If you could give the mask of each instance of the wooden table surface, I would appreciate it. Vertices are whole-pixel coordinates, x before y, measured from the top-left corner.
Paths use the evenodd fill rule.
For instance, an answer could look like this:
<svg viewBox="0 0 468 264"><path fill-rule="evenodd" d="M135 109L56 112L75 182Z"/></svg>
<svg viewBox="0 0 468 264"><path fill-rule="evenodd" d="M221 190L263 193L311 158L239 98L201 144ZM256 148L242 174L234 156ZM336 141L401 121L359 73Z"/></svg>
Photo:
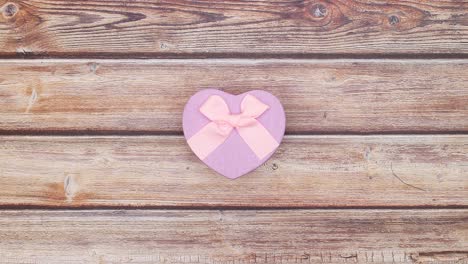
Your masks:
<svg viewBox="0 0 468 264"><path fill-rule="evenodd" d="M0 0L0 263L365 263L468 263L468 0L338 0L174 1L140 0ZM283 102L287 117L286 137L270 160L251 173L236 180L229 180L208 169L190 150L182 135L181 121L183 106L192 94L204 88L216 88L235 94L254 89L264 89L274 94Z"/></svg>

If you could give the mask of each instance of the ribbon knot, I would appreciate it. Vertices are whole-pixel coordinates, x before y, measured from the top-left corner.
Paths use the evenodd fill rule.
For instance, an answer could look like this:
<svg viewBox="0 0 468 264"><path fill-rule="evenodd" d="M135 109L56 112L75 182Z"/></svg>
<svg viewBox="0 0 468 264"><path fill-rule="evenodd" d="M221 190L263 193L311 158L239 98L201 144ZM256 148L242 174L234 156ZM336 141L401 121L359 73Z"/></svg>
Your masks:
<svg viewBox="0 0 468 264"><path fill-rule="evenodd" d="M241 114L231 114L227 105L223 98L217 95L213 95L208 98L199 109L201 113L207 117L211 122L205 126L188 140L188 143L196 155L202 160L205 158L226 140L233 130L236 129L241 137L256 155L261 160L274 150L279 144L262 124L255 119L264 113L270 107L248 93L241 102Z"/></svg>
<svg viewBox="0 0 468 264"><path fill-rule="evenodd" d="M217 124L218 132L224 135L231 133L232 129L235 128L246 127L244 126L254 125L256 121L254 118L247 116L242 115L244 114L236 114L232 115L228 115L221 119L212 121Z"/></svg>

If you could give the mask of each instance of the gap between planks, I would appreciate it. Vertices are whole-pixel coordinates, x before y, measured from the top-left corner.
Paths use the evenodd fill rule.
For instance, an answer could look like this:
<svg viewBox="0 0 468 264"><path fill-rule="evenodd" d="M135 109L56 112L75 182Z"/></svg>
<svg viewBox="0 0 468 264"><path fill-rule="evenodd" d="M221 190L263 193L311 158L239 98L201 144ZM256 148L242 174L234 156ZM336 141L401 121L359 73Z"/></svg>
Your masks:
<svg viewBox="0 0 468 264"><path fill-rule="evenodd" d="M5 137L26 136L55 137L57 136L62 137L88 137L92 136L113 137L111 136L120 137L122 136L127 137L150 137L155 136L178 137L183 136L183 132L177 131L143 131L139 130L137 131L129 130L125 131L117 130L98 130L94 131L86 130L0 130L0 136ZM384 131L380 132L306 132L302 133L294 132L286 132L285 135L290 137L299 136L322 136L326 137L329 136L354 136L358 137L363 136L439 136L462 135L468 135L468 131Z"/></svg>
<svg viewBox="0 0 468 264"><path fill-rule="evenodd" d="M453 60L468 59L468 53L442 53L396 54L304 54L286 54L264 53L260 54L252 53L223 54L209 53L174 54L162 53L112 53L101 52L97 53L76 54L60 53L55 53L39 54L29 53L20 55L16 54L12 55L4 54L0 54L0 60L56 60L54 59L75 60L85 59L90 60L171 60L175 61L180 60L223 60L227 59L232 60L242 59L251 60L294 60L298 61L309 60L399 60L403 61L418 60Z"/></svg>
<svg viewBox="0 0 468 264"><path fill-rule="evenodd" d="M135 206L131 205L121 206L91 206L87 205L78 207L70 206L46 206L24 205L0 205L0 212L33 211L41 210L50 211L120 211L151 210L176 211L189 211L193 210L202 211L288 211L307 210L312 212L317 211L335 211L333 210L346 211L358 210L365 211L379 211L383 210L390 211L402 211L400 210L413 211L440 210L450 210L455 211L468 209L468 205L416 206L357 206L345 207L335 206L323 207L319 206L301 207L292 206L286 207L263 207L241 206L168 206Z"/></svg>
<svg viewBox="0 0 468 264"><path fill-rule="evenodd" d="M441 53L433 54L429 53L407 54L403 53L395 54L380 54L376 53L362 54L343 53L317 54L296 54L292 53L288 54L263 53L259 54L253 53L238 53L234 54L230 53L226 54L218 53L192 53L188 54L166 53L106 53L106 52L78 54L68 53L50 53L42 54L28 53L19 55L17 54L2 54L0 51L0 60L22 60L26 59L31 60L120 60L170 60L174 61L181 60L273 60L296 60L300 61L305 60L399 60L403 61L418 60L455 60L468 59L468 53Z"/></svg>
<svg viewBox="0 0 468 264"><path fill-rule="evenodd" d="M250 56L245 58L241 57L197 58L180 58L176 59L172 58L159 58L131 57L113 58L99 57L95 58L65 57L64 58L58 57L32 58L0 58L0 63L3 61L15 63L21 63L28 64L28 62L35 63L39 62L48 63L86 63L94 61L99 62L130 62L134 61L140 64L144 64L146 62L147 64L162 63L182 63L207 62L229 64L229 63L236 64L240 63L247 64L252 64L268 62L275 63L289 63L300 62L301 64L306 63L310 63L314 64L324 62L348 63L357 62L372 62L376 63L380 62L409 63L422 62L439 63L453 63L468 62L468 54L461 56L456 56L447 58L443 57L424 58L414 57L392 57L376 58L372 57L368 58L355 57L319 58L310 58L306 56L302 56L297 58L278 58L274 57L258 58Z"/></svg>

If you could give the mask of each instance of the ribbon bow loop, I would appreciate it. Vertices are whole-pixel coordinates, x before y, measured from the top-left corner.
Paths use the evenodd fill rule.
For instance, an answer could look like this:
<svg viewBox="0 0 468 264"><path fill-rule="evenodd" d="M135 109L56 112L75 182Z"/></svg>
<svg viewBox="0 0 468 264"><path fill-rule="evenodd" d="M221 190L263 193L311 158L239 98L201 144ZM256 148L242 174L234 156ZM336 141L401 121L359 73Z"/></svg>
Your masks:
<svg viewBox="0 0 468 264"><path fill-rule="evenodd" d="M229 115L230 115L230 112L228 106L222 97L215 95L213 95L208 98L203 104L200 108L200 112L206 116L206 117L212 121L225 119L224 118Z"/></svg>
<svg viewBox="0 0 468 264"><path fill-rule="evenodd" d="M263 114L265 111L269 109L269 106L265 104L252 95L246 95L242 101L241 104L241 110L243 115L248 116L254 118L256 118Z"/></svg>
<svg viewBox="0 0 468 264"><path fill-rule="evenodd" d="M192 149L199 158L203 160L205 158L225 141L235 128L241 137L256 155L261 160L274 150L279 144L262 124L256 119L269 109L269 106L265 104L252 95L248 94L243 98L241 105L241 114L231 114L228 106L222 97L217 95L213 95L208 98L199 109L201 113L207 117L211 122L209 123L187 141Z"/></svg>

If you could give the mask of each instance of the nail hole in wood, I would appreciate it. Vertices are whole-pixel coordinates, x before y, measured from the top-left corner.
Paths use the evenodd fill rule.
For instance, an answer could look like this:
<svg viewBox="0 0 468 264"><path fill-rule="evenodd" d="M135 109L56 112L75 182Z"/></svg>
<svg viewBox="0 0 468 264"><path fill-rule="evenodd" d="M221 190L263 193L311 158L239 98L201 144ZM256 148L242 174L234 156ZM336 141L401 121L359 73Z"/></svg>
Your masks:
<svg viewBox="0 0 468 264"><path fill-rule="evenodd" d="M389 16L388 20L390 25L394 25L399 23L400 21L399 17L394 15L390 15L392 16Z"/></svg>

